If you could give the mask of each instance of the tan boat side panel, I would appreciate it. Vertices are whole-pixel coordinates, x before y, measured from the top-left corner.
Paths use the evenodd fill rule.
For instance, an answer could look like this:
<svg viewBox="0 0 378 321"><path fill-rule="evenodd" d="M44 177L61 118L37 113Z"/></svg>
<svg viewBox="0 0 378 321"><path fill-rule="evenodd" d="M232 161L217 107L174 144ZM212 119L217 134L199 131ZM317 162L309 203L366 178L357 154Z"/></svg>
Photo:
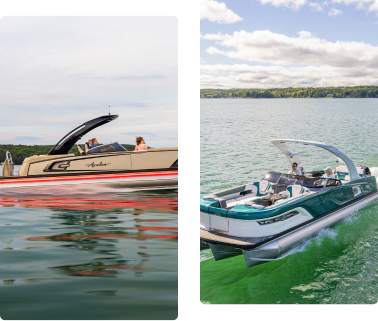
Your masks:
<svg viewBox="0 0 378 321"><path fill-rule="evenodd" d="M172 151L176 151L174 150L178 151L178 147L170 147L166 148L150 148L149 151L165 151L163 150Z"/></svg>
<svg viewBox="0 0 378 321"><path fill-rule="evenodd" d="M75 172L91 172L113 170L135 170L152 169L169 168L178 158L178 152L177 148L167 149L163 148L156 151L123 152L117 155L114 153L108 154L109 156L102 154L94 154L82 156L66 155L43 155L33 156L25 159L20 171L20 176L35 175L45 175L59 172L63 174ZM51 167L56 172L43 172L47 165L52 163L56 163Z"/></svg>
<svg viewBox="0 0 378 321"><path fill-rule="evenodd" d="M27 176L30 164L47 160L51 160L61 158L73 157L76 155L72 154L67 154L69 155L35 155L24 159L23 163L18 172L19 176Z"/></svg>
<svg viewBox="0 0 378 321"><path fill-rule="evenodd" d="M132 169L135 170L149 169L168 168L178 159L178 151L169 151L163 152L153 153L146 151L139 151L141 152L132 153L131 155Z"/></svg>
<svg viewBox="0 0 378 321"><path fill-rule="evenodd" d="M65 159L61 161L57 161L51 168L55 172L45 172L43 171L48 164L51 163L51 160L39 163L31 164L28 175L41 175L45 174L58 173L55 171L59 171L59 174L68 174L74 172L92 172L101 171L124 170L131 170L131 160L129 154L118 155L120 156L99 157L95 158L93 157L89 158L85 158L77 157L71 160L69 159Z"/></svg>

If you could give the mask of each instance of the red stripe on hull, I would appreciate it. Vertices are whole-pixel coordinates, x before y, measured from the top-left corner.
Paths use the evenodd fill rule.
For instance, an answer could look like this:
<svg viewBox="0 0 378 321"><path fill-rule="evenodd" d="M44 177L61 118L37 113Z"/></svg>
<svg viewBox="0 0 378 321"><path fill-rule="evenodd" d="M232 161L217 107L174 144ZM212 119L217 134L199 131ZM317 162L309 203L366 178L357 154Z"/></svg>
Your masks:
<svg viewBox="0 0 378 321"><path fill-rule="evenodd" d="M152 177L167 176L178 175L178 171L165 171L161 172L140 172L136 173L112 174L97 174L87 175L59 177L48 177L24 179L7 179L3 181L0 181L0 184L7 184L14 183L12 184L23 183L46 182L63 181L70 181L83 180L98 179L121 178L144 177Z"/></svg>

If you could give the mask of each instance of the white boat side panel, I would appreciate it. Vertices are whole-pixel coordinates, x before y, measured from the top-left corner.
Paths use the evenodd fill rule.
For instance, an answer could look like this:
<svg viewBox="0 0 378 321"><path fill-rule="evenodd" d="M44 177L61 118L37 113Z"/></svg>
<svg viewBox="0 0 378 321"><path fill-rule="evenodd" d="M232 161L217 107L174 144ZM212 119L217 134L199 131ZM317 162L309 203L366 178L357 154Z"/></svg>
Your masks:
<svg viewBox="0 0 378 321"><path fill-rule="evenodd" d="M212 215L210 217L210 225L211 229L215 229L223 231L228 232L228 219L223 217Z"/></svg>
<svg viewBox="0 0 378 321"><path fill-rule="evenodd" d="M259 237L272 235L280 233L290 228L309 220L314 217L304 209L300 207L291 210L285 213L288 213L296 210L300 213L292 217L283 221L279 221L274 223L261 225L254 220L247 220L229 219L229 226L228 235L243 237ZM276 217L266 218L268 219L272 219ZM283 213L277 216L283 215Z"/></svg>
<svg viewBox="0 0 378 321"><path fill-rule="evenodd" d="M205 230L210 230L210 215L206 213L200 212L200 228L207 229Z"/></svg>

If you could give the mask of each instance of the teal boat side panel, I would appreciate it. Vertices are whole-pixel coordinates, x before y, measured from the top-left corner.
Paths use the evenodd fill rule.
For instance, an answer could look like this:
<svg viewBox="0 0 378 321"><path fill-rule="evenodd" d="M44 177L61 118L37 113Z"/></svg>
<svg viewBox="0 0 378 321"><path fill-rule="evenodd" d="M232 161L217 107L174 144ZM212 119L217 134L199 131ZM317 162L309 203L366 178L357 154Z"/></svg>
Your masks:
<svg viewBox="0 0 378 321"><path fill-rule="evenodd" d="M218 208L219 206L219 202L215 200L200 199L200 211L206 213L210 212L209 211L209 207L213 207Z"/></svg>
<svg viewBox="0 0 378 321"><path fill-rule="evenodd" d="M302 207L314 217L316 217L323 214L327 211L319 196L320 195L315 195L311 197L306 197L298 207Z"/></svg>
<svg viewBox="0 0 378 321"><path fill-rule="evenodd" d="M227 217L227 214L228 210L227 209L219 208L209 207L209 209L208 213L211 214L224 217Z"/></svg>
<svg viewBox="0 0 378 321"><path fill-rule="evenodd" d="M281 208L267 209L256 209L249 207L241 205L237 205L228 211L227 217L230 218L236 219L253 220L257 219L266 218L277 215L281 213Z"/></svg>
<svg viewBox="0 0 378 321"><path fill-rule="evenodd" d="M303 195L303 197L298 198L290 202L285 203L272 207L274 208L256 209L241 205L236 205L235 207L228 211L227 217L230 218L236 219L253 220L267 218L271 217L287 212L296 208L301 207L307 211L314 217L322 214L326 212L326 209L320 199L318 195Z"/></svg>
<svg viewBox="0 0 378 321"><path fill-rule="evenodd" d="M348 202L349 202L354 199L353 190L352 192L352 187L347 185L342 185L344 186L337 187L324 192L319 195L319 196L327 211L330 211L335 209Z"/></svg>
<svg viewBox="0 0 378 321"><path fill-rule="evenodd" d="M367 177L355 180L351 182L346 182L345 185L347 186L351 186L360 185L364 194L366 194L377 190L377 184L376 180L374 176L370 176L368 177Z"/></svg>
<svg viewBox="0 0 378 321"><path fill-rule="evenodd" d="M200 205L200 212L207 213L208 213L208 211L209 207L203 206L201 203Z"/></svg>

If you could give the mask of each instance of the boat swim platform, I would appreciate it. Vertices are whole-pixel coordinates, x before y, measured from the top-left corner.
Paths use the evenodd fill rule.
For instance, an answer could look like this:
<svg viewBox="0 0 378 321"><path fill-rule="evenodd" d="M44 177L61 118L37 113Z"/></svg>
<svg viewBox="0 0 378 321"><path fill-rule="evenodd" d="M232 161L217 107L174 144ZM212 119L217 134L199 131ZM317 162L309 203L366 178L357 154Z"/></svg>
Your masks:
<svg viewBox="0 0 378 321"><path fill-rule="evenodd" d="M212 244L216 244L228 246L243 250L247 250L255 248L269 240L273 239L274 235L261 237L241 237L233 236L229 235L225 232L214 230L209 231L200 229L200 240L205 243Z"/></svg>

